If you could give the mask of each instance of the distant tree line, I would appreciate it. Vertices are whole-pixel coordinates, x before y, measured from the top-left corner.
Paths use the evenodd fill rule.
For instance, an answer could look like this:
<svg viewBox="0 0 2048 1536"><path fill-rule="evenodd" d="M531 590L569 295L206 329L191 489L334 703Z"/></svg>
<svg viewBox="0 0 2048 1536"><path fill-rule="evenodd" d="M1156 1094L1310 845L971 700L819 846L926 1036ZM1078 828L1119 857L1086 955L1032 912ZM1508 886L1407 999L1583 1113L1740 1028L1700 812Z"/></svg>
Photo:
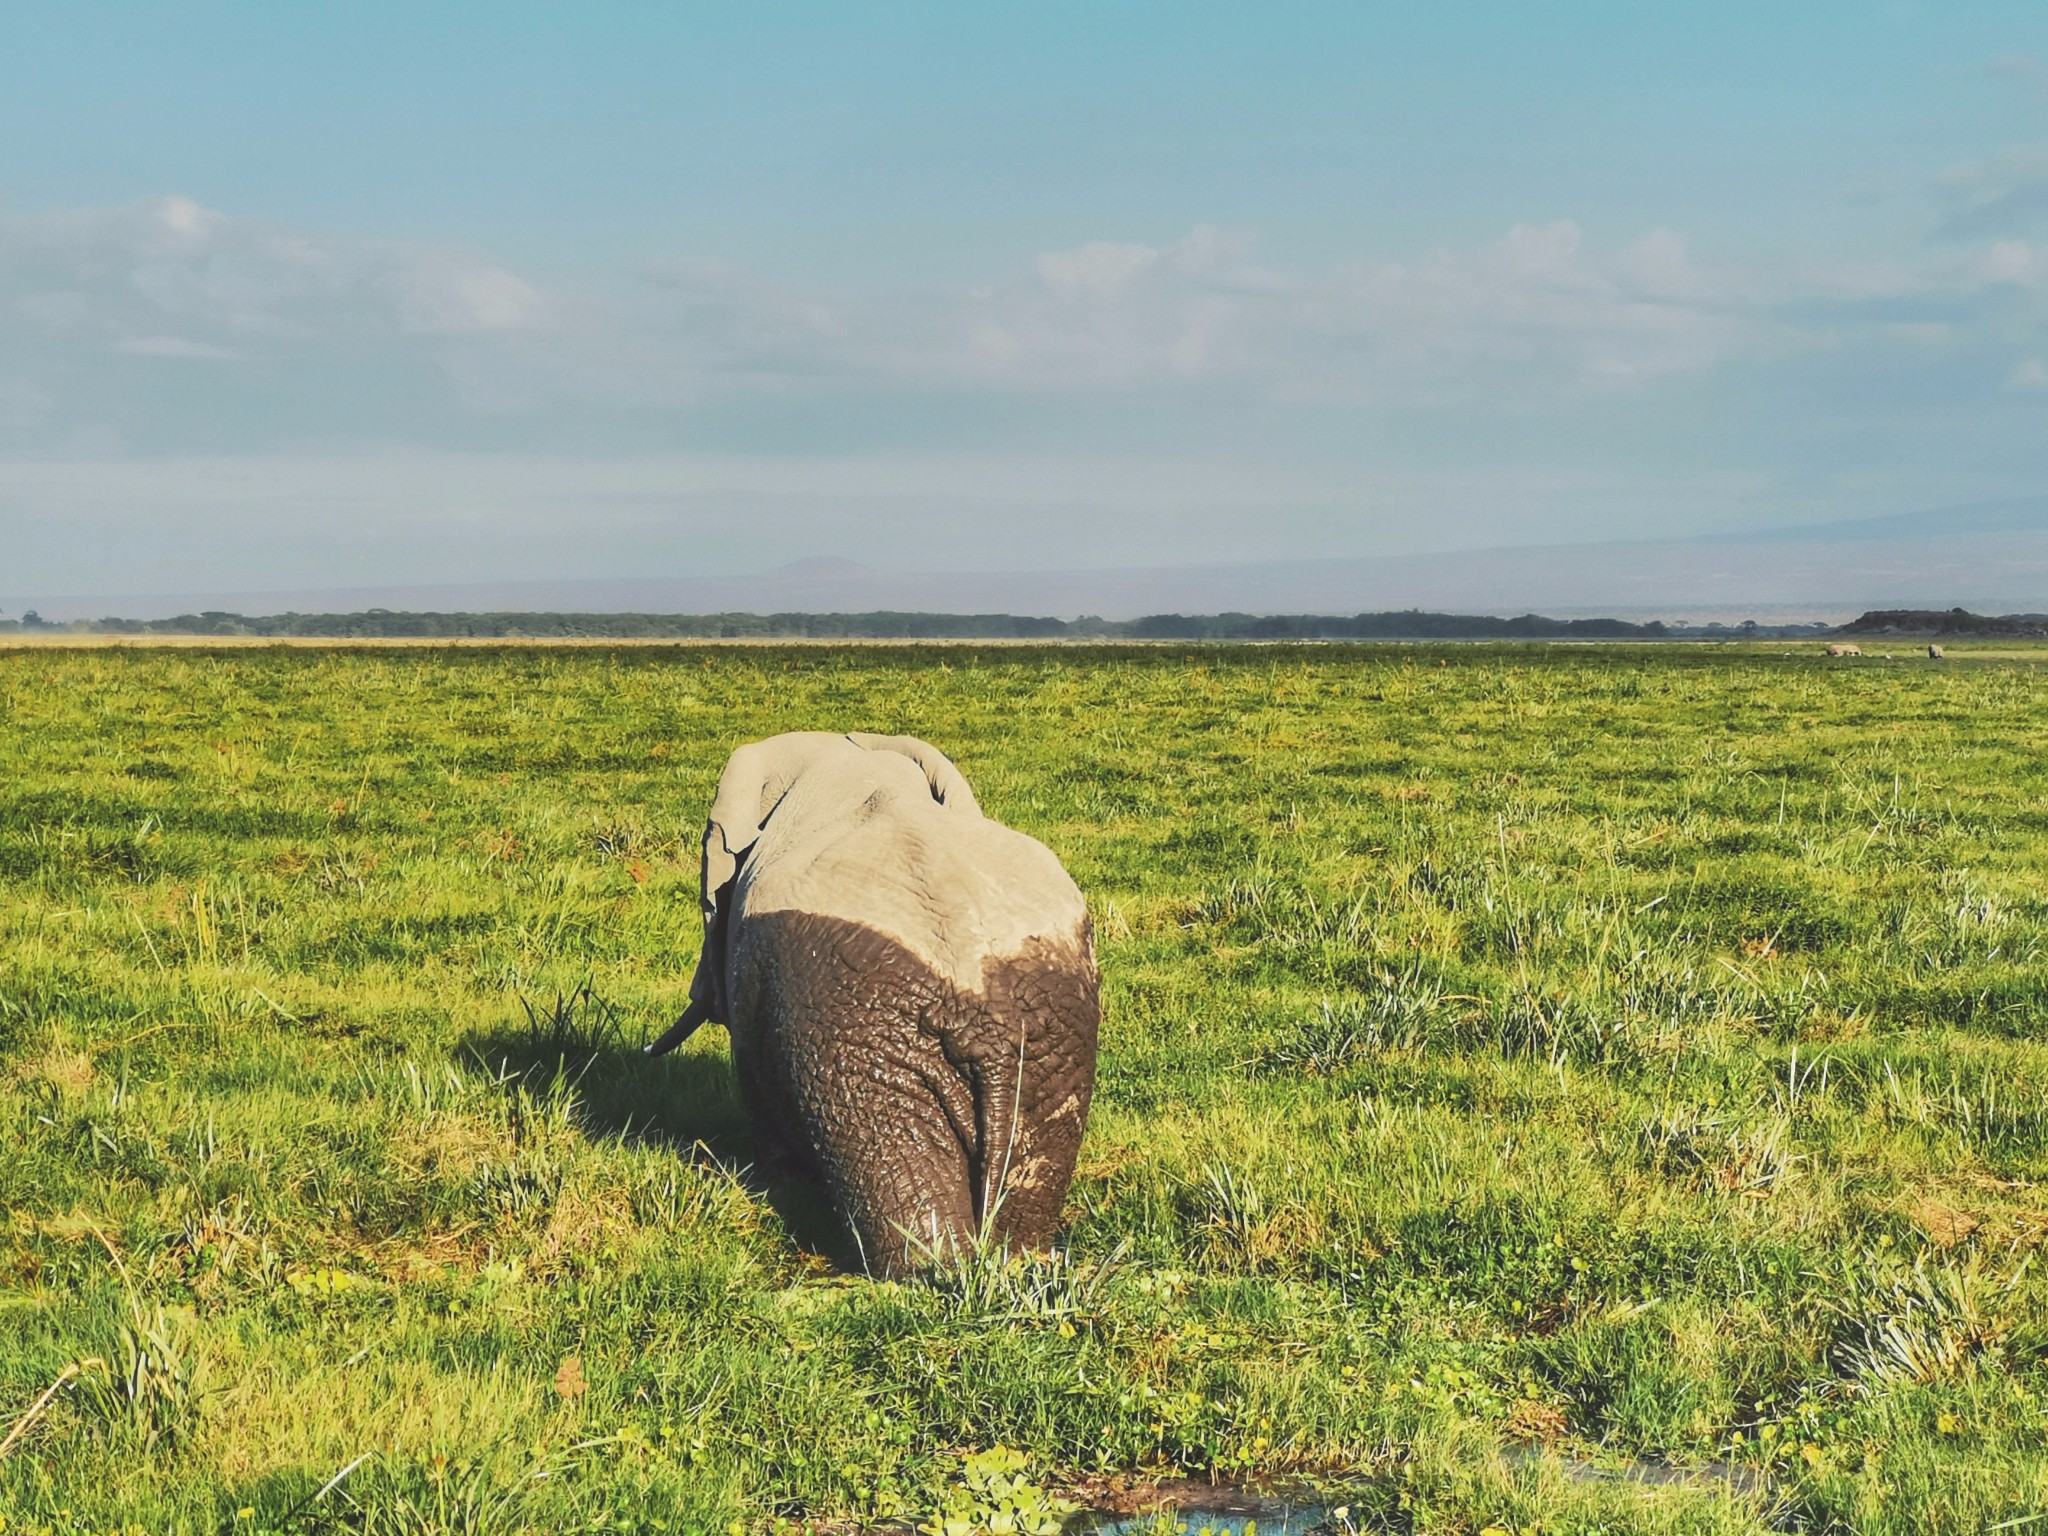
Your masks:
<svg viewBox="0 0 2048 1536"><path fill-rule="evenodd" d="M467 613L415 612L372 609L348 614L285 614L253 616L214 611L157 620L103 619L65 626L94 633L327 638L621 639L788 638L965 638L969 639L1058 638L1078 631L1063 621L1006 615L957 615L881 612L863 614L753 613L688 614L509 612Z"/></svg>
<svg viewBox="0 0 2048 1536"><path fill-rule="evenodd" d="M287 612L251 615L210 610L168 618L87 618L52 624L32 609L18 618L0 618L0 632L94 635L250 635L280 639L1089 639L1093 641L1320 641L1324 639L1741 639L1825 634L1828 625L1680 625L1627 623L1626 618L1552 618L1527 613L1515 618L1408 610L1354 614L1150 614L1144 618L1038 618L1005 612L801 612L686 614L643 612L406 612L380 607L358 612Z"/></svg>
<svg viewBox="0 0 2048 1536"><path fill-rule="evenodd" d="M1446 614L1413 610L1340 616L1223 614L1196 616L1164 614L1103 626L1102 634L1111 638L1174 640L1584 638L1665 638L1671 632L1662 622L1636 623L1606 618L1559 620L1530 614L1512 618Z"/></svg>
<svg viewBox="0 0 2048 1536"><path fill-rule="evenodd" d="M50 624L31 611L18 620L0 619L0 630L112 634L329 638L612 639L804 639L1396 640L1520 638L1661 639L1680 633L1661 622L1638 623L1606 618L1560 620L1531 614L1510 618L1409 611L1349 615L1159 614L1128 621L1086 617L1070 620L1002 614L967 615L881 611L863 613L677 614L512 612L449 613L373 609L347 614L283 614L252 616L216 611L151 620L113 618ZM1726 634L1757 632L1752 625Z"/></svg>

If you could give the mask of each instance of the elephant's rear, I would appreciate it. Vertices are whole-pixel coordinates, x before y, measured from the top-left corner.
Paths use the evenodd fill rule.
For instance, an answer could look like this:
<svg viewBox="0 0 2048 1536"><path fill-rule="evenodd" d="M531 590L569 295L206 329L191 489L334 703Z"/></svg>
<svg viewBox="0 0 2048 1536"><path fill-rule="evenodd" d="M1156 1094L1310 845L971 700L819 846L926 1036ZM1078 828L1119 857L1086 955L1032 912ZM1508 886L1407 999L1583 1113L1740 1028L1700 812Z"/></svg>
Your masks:
<svg viewBox="0 0 2048 1536"><path fill-rule="evenodd" d="M1009 1245L1042 1246L1051 1239L1075 1167L1092 1092L1100 1010L1098 978L1085 902L1049 850L998 823L914 803L877 809L869 821L771 875L751 896L736 966L744 995L739 1010L761 1026L735 1032L735 1049L757 1118L781 1122L821 1171L873 1266L891 1272L987 1227Z"/></svg>

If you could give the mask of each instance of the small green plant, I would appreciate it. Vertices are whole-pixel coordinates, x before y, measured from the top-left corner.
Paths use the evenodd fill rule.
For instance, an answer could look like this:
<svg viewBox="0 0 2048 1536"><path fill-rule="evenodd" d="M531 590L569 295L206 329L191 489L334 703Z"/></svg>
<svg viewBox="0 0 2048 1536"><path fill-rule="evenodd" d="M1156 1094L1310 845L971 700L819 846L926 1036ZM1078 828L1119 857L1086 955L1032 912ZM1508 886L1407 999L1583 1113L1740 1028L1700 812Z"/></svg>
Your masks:
<svg viewBox="0 0 2048 1536"><path fill-rule="evenodd" d="M1027 1457L1013 1449L1000 1445L965 1457L959 1482L949 1489L940 1510L918 1528L926 1536L1058 1536L1067 1518L1081 1506L1047 1490L1029 1476Z"/></svg>

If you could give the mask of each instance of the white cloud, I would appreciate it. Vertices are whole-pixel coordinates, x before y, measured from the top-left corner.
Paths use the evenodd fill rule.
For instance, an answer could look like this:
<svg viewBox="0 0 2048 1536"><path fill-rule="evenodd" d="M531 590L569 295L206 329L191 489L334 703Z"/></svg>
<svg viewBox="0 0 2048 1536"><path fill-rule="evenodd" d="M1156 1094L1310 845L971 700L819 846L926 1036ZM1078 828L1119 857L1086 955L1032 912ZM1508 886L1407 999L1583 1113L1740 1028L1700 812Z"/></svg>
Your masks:
<svg viewBox="0 0 2048 1536"><path fill-rule="evenodd" d="M0 217L0 324L48 339L97 334L117 344L136 337L177 336L195 346L279 350L414 331L435 334L511 330L539 322L545 301L528 283L481 257L457 250L306 231L207 210L186 198L164 197L119 207Z"/></svg>
<svg viewBox="0 0 2048 1536"><path fill-rule="evenodd" d="M2048 100L2048 65L2032 55L2021 53L2011 53L1997 58L1987 67L1987 71L1993 78L2009 81L2026 91L2044 100Z"/></svg>
<svg viewBox="0 0 2048 1536"><path fill-rule="evenodd" d="M1935 190L1947 210L1936 229L1940 235L1957 240L2022 235L2048 221L2048 145L2013 146L1987 161L1952 168L1939 179Z"/></svg>
<svg viewBox="0 0 2048 1536"><path fill-rule="evenodd" d="M490 403L484 396L464 404L476 344L510 348L540 343L557 322L549 299L529 281L474 251L290 227L216 212L183 197L159 197L121 207L0 215L0 395L34 394L38 408L0 412L0 439L27 445L175 446L174 433L229 439L267 420L274 435L316 440L355 430L405 431L409 413L437 392L455 412ZM125 381L111 371L145 364L126 360L240 362L247 370L212 370L203 387L245 391L239 398L188 396L200 374L158 366L151 377ZM331 382L346 372L356 387L338 391Z"/></svg>
<svg viewBox="0 0 2048 1536"><path fill-rule="evenodd" d="M201 206L189 199L169 195L155 201L152 208L158 222L165 231L175 237L194 238L201 237L210 223L216 222L215 216L209 215Z"/></svg>
<svg viewBox="0 0 2048 1536"><path fill-rule="evenodd" d="M187 452L245 434L251 445L391 442L452 448L492 421L545 427L574 452L574 420L603 421L612 441L641 451L672 444L675 413L711 404L817 406L931 398L1166 398L1188 388L1285 401L1394 403L1425 410L1510 415L1808 353L1870 349L1866 373L1961 354L1994 378L2048 321L2048 249L2009 234L1919 260L1862 260L1802 274L1703 262L1677 231L1658 227L1628 242L1597 241L1569 218L1515 225L1488 242L1305 270L1262 258L1253 234L1204 225L1160 244L1102 240L1024 256L1004 278L954 290L819 293L715 263L665 263L575 292L546 288L483 253L280 226L162 198L117 208L0 216L0 445L53 451L85 445Z"/></svg>
<svg viewBox="0 0 2048 1536"><path fill-rule="evenodd" d="M1985 280L1995 283L2029 284L2047 270L2036 251L2027 242L2016 240L1995 242L1985 254L1982 268Z"/></svg>
<svg viewBox="0 0 2048 1536"><path fill-rule="evenodd" d="M1623 253L1619 269L1622 275L1645 292L1676 297L1701 292L1705 284L1704 274L1691 263L1685 242L1675 231L1660 227L1638 240Z"/></svg>
<svg viewBox="0 0 2048 1536"><path fill-rule="evenodd" d="M439 254L404 264L392 272L391 280L400 298L401 323L406 330L429 335L484 334L517 330L534 322L545 306L541 294L525 281L502 269Z"/></svg>
<svg viewBox="0 0 2048 1536"><path fill-rule="evenodd" d="M1165 247L1097 243L1038 256L1030 279L968 294L951 334L928 358L931 367L1042 387L1129 387L1157 381L1238 379L1287 395L1440 397L1446 393L1496 390L1502 369L1524 379L1533 371L1563 385L1628 383L1709 366L1738 344L1743 323L1730 311L1727 279L1691 263L1681 238L1662 229L1611 257L1589 254L1575 222L1513 226L1498 242L1478 250L1429 252L1412 262L1347 267L1320 274L1285 273L1253 263L1250 238L1204 227Z"/></svg>
<svg viewBox="0 0 2048 1536"><path fill-rule="evenodd" d="M1713 365L1738 344L1746 321L1730 306L1728 279L1694 263L1677 234L1659 229L1626 249L1595 253L1572 221L1514 226L1488 247L1428 252L1411 262L1294 272L1259 263L1251 234L1202 225L1163 245L1102 241L1040 253L1009 278L964 291L820 295L717 264L652 264L632 283L556 295L480 253L303 230L219 213L177 197L116 208L0 217L0 381L55 397L35 418L72 440L87 427L120 442L147 425L105 412L149 413L147 391L109 391L76 361L84 356L248 362L269 392L263 414L274 417L299 392L326 414L285 429L323 439L431 430L420 403L457 416L542 412L558 401L701 402L732 394L1021 389L1038 393L1222 384L1288 397L1436 399L1499 392L1543 378L1545 387L1634 383ZM321 381L337 367L386 378L337 402ZM225 403L211 421L237 417Z"/></svg>
<svg viewBox="0 0 2048 1536"><path fill-rule="evenodd" d="M213 360L231 359L239 355L226 348L181 337L160 335L124 339L116 344L115 351L134 356Z"/></svg>
<svg viewBox="0 0 2048 1536"><path fill-rule="evenodd" d="M1160 261L1161 251L1145 245L1094 242L1072 251L1043 253L1036 259L1035 270L1045 286L1056 291L1083 290L1100 294L1112 293Z"/></svg>
<svg viewBox="0 0 2048 1536"><path fill-rule="evenodd" d="M1566 270L1580 245L1582 236L1579 226L1571 220L1560 220L1544 226L1515 225L1501 244L1500 251L1510 269L1531 275L1554 274Z"/></svg>
<svg viewBox="0 0 2048 1536"><path fill-rule="evenodd" d="M1225 558L1424 539L1440 544L1710 523L1728 508L1759 519L1801 496L1805 515L1908 506L2017 493L2048 472L2027 420L2048 380L2048 247L2007 231L1903 258L1866 257L1801 271L1714 262L1669 228L1613 240L1558 218L1392 259L1307 266L1262 252L1253 234L1202 225L1162 242L1094 241L1019 255L1003 274L949 289L814 291L725 265L681 262L545 285L484 253L285 227L163 198L121 208L0 216L0 553L61 587L201 580L208 569L309 586L392 573L543 570L749 569L816 552L958 567ZM751 460L678 457L691 442L776 444ZM1722 480L1671 472L1671 453L1742 470Z"/></svg>
<svg viewBox="0 0 2048 1536"><path fill-rule="evenodd" d="M608 320L654 376L649 382L689 385L713 376L758 382L841 372L854 365L853 319L843 304L718 263L656 263L640 270L641 285Z"/></svg>

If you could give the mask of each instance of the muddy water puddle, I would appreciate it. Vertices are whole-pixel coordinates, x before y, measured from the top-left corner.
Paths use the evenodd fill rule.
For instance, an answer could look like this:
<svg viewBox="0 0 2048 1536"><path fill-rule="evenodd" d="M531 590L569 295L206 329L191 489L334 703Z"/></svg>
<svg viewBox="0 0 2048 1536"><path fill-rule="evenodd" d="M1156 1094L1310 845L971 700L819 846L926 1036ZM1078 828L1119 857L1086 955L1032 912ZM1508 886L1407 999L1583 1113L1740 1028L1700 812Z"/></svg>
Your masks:
<svg viewBox="0 0 2048 1536"><path fill-rule="evenodd" d="M1343 1531L1343 1525L1332 1522L1329 1512L1317 1505L1257 1517L1240 1514L1209 1514L1185 1509L1170 1517L1161 1512L1144 1515L1084 1517L1082 1523L1067 1528L1070 1533L1086 1533L1090 1536L1149 1536L1158 1532L1170 1532L1180 1536L1319 1536L1326 1532Z"/></svg>
<svg viewBox="0 0 2048 1536"><path fill-rule="evenodd" d="M1356 1529L1343 1495L1304 1488L1283 1492L1186 1482L1160 1484L1096 1499L1098 1506L1074 1517L1065 1528L1069 1536L1153 1536L1157 1533L1193 1536L1344 1536ZM1719 1462L1683 1467L1654 1462L1599 1463L1531 1451L1509 1454L1510 1465L1521 1467L1549 1466L1575 1482L1617 1482L1759 1497L1769 1494L1768 1479L1757 1469Z"/></svg>
<svg viewBox="0 0 2048 1536"><path fill-rule="evenodd" d="M1068 1536L1148 1536L1161 1532L1184 1533L1188 1536L1314 1536L1347 1529L1342 1501L1303 1492L1275 1493L1190 1482L1149 1489L1140 1509L1137 1500L1116 1501L1125 1507L1100 1508L1079 1514L1067 1527Z"/></svg>

